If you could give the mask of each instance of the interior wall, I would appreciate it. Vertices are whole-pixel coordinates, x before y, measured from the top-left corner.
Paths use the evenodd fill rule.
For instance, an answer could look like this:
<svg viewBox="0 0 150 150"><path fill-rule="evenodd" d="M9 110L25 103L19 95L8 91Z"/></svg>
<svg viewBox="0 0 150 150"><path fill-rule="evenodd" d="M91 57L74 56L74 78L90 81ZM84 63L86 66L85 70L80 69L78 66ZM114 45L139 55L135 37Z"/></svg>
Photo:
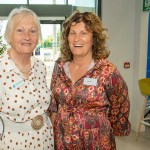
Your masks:
<svg viewBox="0 0 150 150"><path fill-rule="evenodd" d="M144 12L143 11L142 9L143 1L139 0L112 0L114 1L106 0L102 0L102 20L104 25L108 30L109 39L108 42L108 47L111 52L109 57L112 62L117 66L125 80L128 86L131 105L130 118L132 129L136 131L137 127L137 124L139 120L139 116L142 104L142 100L143 98L140 93L138 86L138 79L143 78L145 77L146 73L146 68L147 48L147 44L148 22L148 13ZM124 62L129 62L130 64L130 68L126 69L124 67Z"/></svg>

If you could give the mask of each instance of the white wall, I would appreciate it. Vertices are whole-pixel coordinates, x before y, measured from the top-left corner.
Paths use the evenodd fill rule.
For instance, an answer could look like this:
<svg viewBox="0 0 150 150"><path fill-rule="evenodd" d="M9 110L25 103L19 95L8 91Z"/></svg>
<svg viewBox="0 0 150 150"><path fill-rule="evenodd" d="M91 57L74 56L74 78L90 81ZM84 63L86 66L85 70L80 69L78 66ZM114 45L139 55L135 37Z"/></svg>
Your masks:
<svg viewBox="0 0 150 150"><path fill-rule="evenodd" d="M143 98L140 93L138 86L138 79L143 78L145 77L146 73L147 46L148 21L148 12L143 12L142 8L143 2L143 0L102 0L102 20L104 25L108 30L109 38L108 43L108 47L111 52L110 55L110 60L117 66L124 78L127 83L128 86L131 105L130 118L132 129L136 131L137 127L137 124L139 120L139 116L143 100ZM127 62L126 61L130 62L130 68L128 69L124 69L124 62Z"/></svg>

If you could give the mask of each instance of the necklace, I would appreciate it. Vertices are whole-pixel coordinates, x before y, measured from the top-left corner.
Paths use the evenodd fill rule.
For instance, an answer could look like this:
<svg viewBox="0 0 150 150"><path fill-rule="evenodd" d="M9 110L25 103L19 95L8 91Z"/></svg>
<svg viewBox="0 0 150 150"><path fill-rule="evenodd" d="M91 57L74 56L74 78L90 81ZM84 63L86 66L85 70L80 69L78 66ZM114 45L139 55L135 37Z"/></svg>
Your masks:
<svg viewBox="0 0 150 150"><path fill-rule="evenodd" d="M17 63L15 63L15 61L12 58L10 53L10 51L8 52L8 54L12 62L15 64L15 66L17 66L17 67L21 73L28 75L30 72L31 71L31 66L30 63L24 67L24 68L30 68L28 70L25 71L21 69ZM22 68L23 68L23 67Z"/></svg>
<svg viewBox="0 0 150 150"><path fill-rule="evenodd" d="M31 68L27 71L23 71L20 69L19 69L21 73L28 74L30 73L31 69Z"/></svg>

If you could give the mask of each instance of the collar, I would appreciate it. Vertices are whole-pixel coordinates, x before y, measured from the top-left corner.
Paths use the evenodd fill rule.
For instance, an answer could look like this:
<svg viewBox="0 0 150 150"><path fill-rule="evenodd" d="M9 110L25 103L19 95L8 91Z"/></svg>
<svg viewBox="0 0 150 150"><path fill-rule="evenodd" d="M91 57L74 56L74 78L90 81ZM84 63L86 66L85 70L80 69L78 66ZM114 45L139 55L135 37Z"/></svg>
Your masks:
<svg viewBox="0 0 150 150"><path fill-rule="evenodd" d="M14 63L12 63L12 61L9 56L8 51L7 49L5 52L4 50L4 54L3 52L1 59L2 66L2 70L5 70L7 72L12 72L10 71L15 70L16 67ZM36 62L33 56L31 56L31 69L33 67Z"/></svg>
<svg viewBox="0 0 150 150"><path fill-rule="evenodd" d="M12 72L10 71L14 70L15 67L16 66L11 63L11 60L8 54L8 51L4 51L4 54L3 52L1 61L2 65L2 70L5 70L7 72Z"/></svg>
<svg viewBox="0 0 150 150"><path fill-rule="evenodd" d="M106 66L109 66L114 65L106 58L104 59L96 60L94 63L94 69L97 69L102 68ZM63 67L66 62L62 60L58 60L60 61L55 61L60 65L58 66ZM92 66L91 69L93 66L92 64Z"/></svg>

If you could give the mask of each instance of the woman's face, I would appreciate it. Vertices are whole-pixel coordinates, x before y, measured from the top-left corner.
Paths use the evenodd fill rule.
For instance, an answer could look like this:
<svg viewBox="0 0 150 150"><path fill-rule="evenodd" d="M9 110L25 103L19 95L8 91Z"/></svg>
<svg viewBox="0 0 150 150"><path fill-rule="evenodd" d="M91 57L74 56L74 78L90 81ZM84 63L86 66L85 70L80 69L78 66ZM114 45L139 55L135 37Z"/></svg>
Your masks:
<svg viewBox="0 0 150 150"><path fill-rule="evenodd" d="M74 24L76 23L72 23L72 27L71 25L70 30L68 37L69 46L74 57L84 57L88 55L91 55L92 57L92 53L93 37L93 33L88 31L85 26L85 23L81 21L81 22Z"/></svg>
<svg viewBox="0 0 150 150"><path fill-rule="evenodd" d="M31 54L36 47L36 46L38 42L38 28L34 20L34 17L31 15L26 15L22 17L21 15L16 15L13 22L13 26L12 33L10 33L10 44L12 48L12 49L18 53L27 54Z"/></svg>

